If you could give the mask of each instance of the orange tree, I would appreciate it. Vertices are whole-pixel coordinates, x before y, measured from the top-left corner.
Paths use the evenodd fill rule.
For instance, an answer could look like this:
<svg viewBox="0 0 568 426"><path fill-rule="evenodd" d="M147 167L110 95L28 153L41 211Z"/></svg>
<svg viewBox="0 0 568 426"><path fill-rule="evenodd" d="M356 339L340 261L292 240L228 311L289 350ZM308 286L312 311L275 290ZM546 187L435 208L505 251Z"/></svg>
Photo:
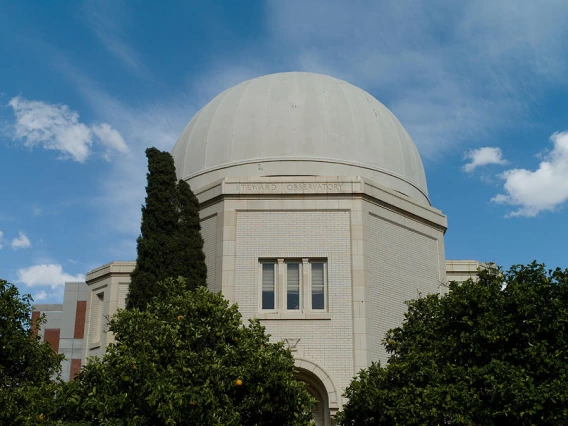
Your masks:
<svg viewBox="0 0 568 426"><path fill-rule="evenodd" d="M122 310L110 321L109 330L114 333L116 342L110 345L102 359L91 359L78 376L60 391L57 418L64 421L89 421L103 424L172 425L190 424L225 425L309 425L309 411L312 401L303 384L295 380L293 356L282 344L269 343L268 338L258 321L251 321L247 327L243 325L236 305L231 306L218 294L214 294L202 287L192 292L187 289L185 279L166 279L159 284L158 295L143 311L137 308Z"/></svg>
<svg viewBox="0 0 568 426"><path fill-rule="evenodd" d="M340 416L340 425L413 425L436 424L469 425L551 425L568 424L568 270L546 270L544 265L533 263L525 266L514 266L507 272L492 270L481 271L477 282L470 280L460 285L451 282L448 295L430 295L408 303L408 312L402 326L388 332L384 342L390 357L385 367L376 364L360 372L345 392L349 400Z"/></svg>
<svg viewBox="0 0 568 426"><path fill-rule="evenodd" d="M56 384L51 379L59 373L62 356L55 353L47 342L42 342L37 333L43 319L32 320L31 316L33 300L30 295L20 296L17 288L12 284L0 279L0 425L31 424L44 418L51 406Z"/></svg>

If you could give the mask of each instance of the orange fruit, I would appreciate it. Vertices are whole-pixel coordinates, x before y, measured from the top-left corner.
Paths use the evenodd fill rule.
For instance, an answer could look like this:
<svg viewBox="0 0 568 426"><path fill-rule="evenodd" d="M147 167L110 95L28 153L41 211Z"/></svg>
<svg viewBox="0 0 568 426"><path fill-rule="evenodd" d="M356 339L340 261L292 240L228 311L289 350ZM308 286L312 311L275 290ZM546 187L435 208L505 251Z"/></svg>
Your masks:
<svg viewBox="0 0 568 426"><path fill-rule="evenodd" d="M243 383L241 379L237 379L235 383L237 387L238 386L242 386Z"/></svg>

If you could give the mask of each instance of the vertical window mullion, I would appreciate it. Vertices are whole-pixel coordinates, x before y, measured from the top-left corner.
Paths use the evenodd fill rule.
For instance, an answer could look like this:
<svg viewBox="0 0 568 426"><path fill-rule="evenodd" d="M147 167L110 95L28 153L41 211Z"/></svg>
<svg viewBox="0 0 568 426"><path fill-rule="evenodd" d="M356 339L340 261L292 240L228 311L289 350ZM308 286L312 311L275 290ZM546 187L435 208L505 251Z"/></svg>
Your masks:
<svg viewBox="0 0 568 426"><path fill-rule="evenodd" d="M277 309L285 309L286 297L285 275L286 275L284 259L280 258L277 261L276 284L276 289L277 293L276 300Z"/></svg>
<svg viewBox="0 0 568 426"><path fill-rule="evenodd" d="M301 299L302 304L301 308L302 310L307 309L311 306L310 279L311 270L308 258L302 258L301 275L301 281L300 285Z"/></svg>

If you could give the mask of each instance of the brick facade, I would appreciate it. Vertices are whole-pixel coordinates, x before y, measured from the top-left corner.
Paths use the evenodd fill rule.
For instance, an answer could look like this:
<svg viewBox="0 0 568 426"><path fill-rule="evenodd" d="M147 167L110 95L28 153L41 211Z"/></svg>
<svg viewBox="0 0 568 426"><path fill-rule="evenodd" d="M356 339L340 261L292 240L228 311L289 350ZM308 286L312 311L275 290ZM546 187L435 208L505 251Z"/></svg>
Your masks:
<svg viewBox="0 0 568 426"><path fill-rule="evenodd" d="M80 359L72 359L71 362L70 367L70 371L69 380L71 380L75 378L76 374L78 374L81 368L82 364L82 360Z"/></svg>
<svg viewBox="0 0 568 426"><path fill-rule="evenodd" d="M74 327L74 339L83 339L84 335L87 301L77 301L76 312L75 322Z"/></svg>
<svg viewBox="0 0 568 426"><path fill-rule="evenodd" d="M44 331L44 336L43 340L49 343L55 352L59 352L60 328L54 329L47 329L47 327Z"/></svg>

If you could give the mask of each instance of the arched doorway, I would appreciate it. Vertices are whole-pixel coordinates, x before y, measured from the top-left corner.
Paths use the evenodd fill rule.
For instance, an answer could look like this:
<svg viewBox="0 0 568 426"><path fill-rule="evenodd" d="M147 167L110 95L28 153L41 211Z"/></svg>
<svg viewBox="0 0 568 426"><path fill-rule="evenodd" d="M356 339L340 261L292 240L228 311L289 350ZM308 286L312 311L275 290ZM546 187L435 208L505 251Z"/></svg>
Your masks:
<svg viewBox="0 0 568 426"><path fill-rule="evenodd" d="M316 403L312 410L312 417L315 422L316 426L332 426L336 423L330 414L330 404L328 391L320 378L313 372L300 367L297 370L296 378L301 381L305 382L307 385L307 389L312 396L316 399Z"/></svg>

